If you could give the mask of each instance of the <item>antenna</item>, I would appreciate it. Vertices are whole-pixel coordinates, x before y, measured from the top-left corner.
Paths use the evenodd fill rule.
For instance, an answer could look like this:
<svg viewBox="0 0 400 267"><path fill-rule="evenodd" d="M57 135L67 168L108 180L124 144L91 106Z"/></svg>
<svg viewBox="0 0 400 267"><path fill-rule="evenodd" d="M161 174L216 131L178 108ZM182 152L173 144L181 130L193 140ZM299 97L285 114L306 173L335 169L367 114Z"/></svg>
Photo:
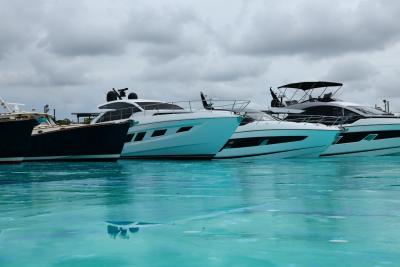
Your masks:
<svg viewBox="0 0 400 267"><path fill-rule="evenodd" d="M204 108L208 110L212 110L213 109L212 104L213 103L208 103L206 99L206 96L202 93L204 92L200 92L202 103Z"/></svg>

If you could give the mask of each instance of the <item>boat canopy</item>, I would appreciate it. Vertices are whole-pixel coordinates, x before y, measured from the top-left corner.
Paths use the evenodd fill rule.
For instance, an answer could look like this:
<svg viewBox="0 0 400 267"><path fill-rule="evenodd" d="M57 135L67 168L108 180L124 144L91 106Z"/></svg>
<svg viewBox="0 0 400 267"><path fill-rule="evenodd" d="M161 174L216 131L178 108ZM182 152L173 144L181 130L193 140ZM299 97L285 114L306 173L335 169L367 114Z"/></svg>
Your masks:
<svg viewBox="0 0 400 267"><path fill-rule="evenodd" d="M340 87L344 84L340 83L332 82L320 81L316 81L314 82L303 82L293 83L285 85L278 87L279 89L282 88L290 88L299 89L305 91L317 88L328 87Z"/></svg>

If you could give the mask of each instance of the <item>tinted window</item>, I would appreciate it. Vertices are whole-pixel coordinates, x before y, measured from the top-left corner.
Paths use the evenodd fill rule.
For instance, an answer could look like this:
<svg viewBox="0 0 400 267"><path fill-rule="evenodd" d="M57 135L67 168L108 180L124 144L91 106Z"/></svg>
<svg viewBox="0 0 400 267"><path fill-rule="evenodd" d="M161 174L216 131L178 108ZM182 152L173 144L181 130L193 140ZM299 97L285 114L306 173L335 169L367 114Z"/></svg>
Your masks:
<svg viewBox="0 0 400 267"><path fill-rule="evenodd" d="M163 129L164 130L157 130L153 132L152 137L161 136L165 134L167 130Z"/></svg>
<svg viewBox="0 0 400 267"><path fill-rule="evenodd" d="M138 141L142 141L146 133L147 132L139 132L136 136L134 140L135 142Z"/></svg>
<svg viewBox="0 0 400 267"><path fill-rule="evenodd" d="M176 131L178 132L176 133L184 132L188 131L192 129L192 126L187 126L186 127L182 127Z"/></svg>
<svg viewBox="0 0 400 267"><path fill-rule="evenodd" d="M318 107L314 107L306 108L304 113L301 114L310 115L314 115L333 116L337 117L346 116L353 116L357 115L357 114L345 108L333 106L316 106Z"/></svg>
<svg viewBox="0 0 400 267"><path fill-rule="evenodd" d="M110 111L105 112L97 122L98 123L103 122L112 121L130 118L133 113L140 111L140 109L136 108L131 108L118 110Z"/></svg>
<svg viewBox="0 0 400 267"><path fill-rule="evenodd" d="M138 105L145 110L182 110L183 108L173 104L156 102L137 102Z"/></svg>
<svg viewBox="0 0 400 267"><path fill-rule="evenodd" d="M128 134L126 137L126 141L124 142L128 143L126 142L131 142L134 136L134 134Z"/></svg>
<svg viewBox="0 0 400 267"><path fill-rule="evenodd" d="M116 109L133 108L138 108L134 105L129 103L121 102L117 102L113 103L109 103L99 107L99 109Z"/></svg>

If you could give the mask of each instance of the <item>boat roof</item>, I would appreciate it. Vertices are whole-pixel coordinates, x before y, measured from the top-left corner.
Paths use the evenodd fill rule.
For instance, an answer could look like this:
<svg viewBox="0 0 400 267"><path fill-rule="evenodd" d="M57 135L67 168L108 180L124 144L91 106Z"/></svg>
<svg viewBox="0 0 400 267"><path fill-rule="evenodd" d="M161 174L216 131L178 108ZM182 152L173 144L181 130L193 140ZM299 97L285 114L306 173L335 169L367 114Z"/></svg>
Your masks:
<svg viewBox="0 0 400 267"><path fill-rule="evenodd" d="M304 82L292 83L288 84L278 87L279 89L282 88L288 88L299 89L305 91L317 88L328 87L340 87L344 85L341 83L334 82L318 81L312 81L310 82Z"/></svg>
<svg viewBox="0 0 400 267"><path fill-rule="evenodd" d="M132 104L137 103L147 102L158 103L168 103L166 102L157 100L143 99L123 99L121 100L116 100L107 102L102 104L98 106L99 109L103 109L100 107L102 107L108 104L115 103L126 103L134 105Z"/></svg>

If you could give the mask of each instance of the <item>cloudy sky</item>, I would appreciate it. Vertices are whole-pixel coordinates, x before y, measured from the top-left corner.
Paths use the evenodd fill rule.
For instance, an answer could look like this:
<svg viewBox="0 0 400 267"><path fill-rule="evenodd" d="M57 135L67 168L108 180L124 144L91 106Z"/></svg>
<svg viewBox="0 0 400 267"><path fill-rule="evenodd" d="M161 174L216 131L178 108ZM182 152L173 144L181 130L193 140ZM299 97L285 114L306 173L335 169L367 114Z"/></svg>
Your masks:
<svg viewBox="0 0 400 267"><path fill-rule="evenodd" d="M390 99L392 108L400 112L400 91L397 85L400 79L400 0L287 0L283 1L263 0L204 0L200 1L174 0L82 0L78 1L60 0L0 0L0 96L11 102L25 103L27 109L35 107L42 110L44 103L56 108L59 116L66 117L70 112L83 111L95 111L97 105L104 102L107 89L128 87L144 98L152 98L170 101L179 100L198 99L200 89L215 98L248 99L253 101L255 107L266 107L271 101L266 89L287 83L308 80L324 80L344 82L341 98L370 105L381 104L382 98Z"/></svg>

